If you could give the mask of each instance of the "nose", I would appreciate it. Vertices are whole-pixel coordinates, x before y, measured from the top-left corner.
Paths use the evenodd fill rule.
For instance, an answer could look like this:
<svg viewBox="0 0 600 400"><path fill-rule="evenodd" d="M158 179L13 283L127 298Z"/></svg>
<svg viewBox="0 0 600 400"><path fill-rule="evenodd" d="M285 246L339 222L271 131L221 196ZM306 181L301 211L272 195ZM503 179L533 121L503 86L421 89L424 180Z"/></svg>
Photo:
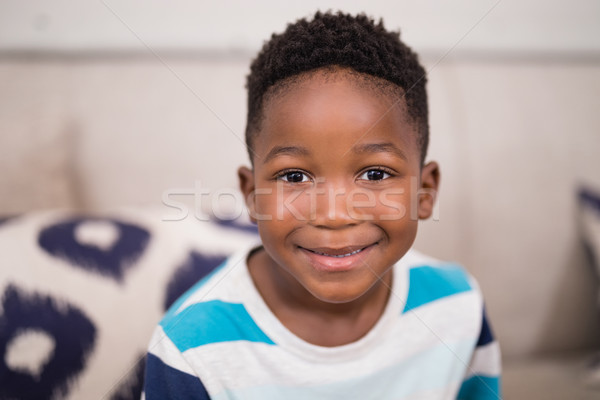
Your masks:
<svg viewBox="0 0 600 400"><path fill-rule="evenodd" d="M311 217L311 222L314 226L329 229L339 229L357 224L357 220L353 218L349 209L347 200L348 198L349 188L343 182L322 183L317 184L314 190L313 197Z"/></svg>

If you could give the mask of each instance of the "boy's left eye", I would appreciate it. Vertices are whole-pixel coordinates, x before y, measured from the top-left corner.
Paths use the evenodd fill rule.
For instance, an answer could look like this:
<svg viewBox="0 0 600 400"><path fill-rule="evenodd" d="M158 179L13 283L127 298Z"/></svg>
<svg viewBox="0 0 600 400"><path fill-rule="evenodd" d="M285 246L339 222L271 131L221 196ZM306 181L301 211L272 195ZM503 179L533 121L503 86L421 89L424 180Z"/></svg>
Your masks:
<svg viewBox="0 0 600 400"><path fill-rule="evenodd" d="M379 169L372 169L365 172L361 175L360 174L359 179L371 181L378 181L386 179L390 177L391 175L383 170Z"/></svg>

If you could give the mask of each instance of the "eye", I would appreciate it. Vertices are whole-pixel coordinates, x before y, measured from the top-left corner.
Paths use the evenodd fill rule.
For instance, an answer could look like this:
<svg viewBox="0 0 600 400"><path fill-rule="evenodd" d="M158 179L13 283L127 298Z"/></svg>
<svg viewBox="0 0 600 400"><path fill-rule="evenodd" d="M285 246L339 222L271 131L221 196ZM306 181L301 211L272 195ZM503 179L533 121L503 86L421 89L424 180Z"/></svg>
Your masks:
<svg viewBox="0 0 600 400"><path fill-rule="evenodd" d="M279 174L277 178L286 182L295 183L309 182L309 177L304 173L300 171L283 171L283 172Z"/></svg>
<svg viewBox="0 0 600 400"><path fill-rule="evenodd" d="M371 169L367 171L360 175L358 179L366 180L371 181L380 181L389 178L391 175L387 172L381 169Z"/></svg>

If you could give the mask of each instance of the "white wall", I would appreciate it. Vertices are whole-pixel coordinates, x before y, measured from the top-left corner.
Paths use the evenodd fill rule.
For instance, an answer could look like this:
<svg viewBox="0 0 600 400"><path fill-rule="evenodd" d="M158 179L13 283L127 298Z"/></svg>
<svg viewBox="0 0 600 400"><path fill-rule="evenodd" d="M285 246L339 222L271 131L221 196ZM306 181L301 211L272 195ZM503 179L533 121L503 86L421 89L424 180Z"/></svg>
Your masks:
<svg viewBox="0 0 600 400"><path fill-rule="evenodd" d="M255 51L272 32L282 30L287 22L312 13L317 9L342 9L351 12L364 11L375 17L384 17L387 26L395 29L401 26L404 39L419 51L441 55L452 49L453 54L477 51L493 52L544 53L597 53L600 49L600 3L594 0L552 1L538 0L516 1L509 0L403 1L374 0L370 1L314 0L299 2L278 2L270 0L251 1L235 0L217 2L185 0L167 1L152 0L141 2L130 0L73 1L63 0L5 0L0 3L0 51L12 50L113 51L149 51L146 46L156 51L190 50L195 51L223 50Z"/></svg>

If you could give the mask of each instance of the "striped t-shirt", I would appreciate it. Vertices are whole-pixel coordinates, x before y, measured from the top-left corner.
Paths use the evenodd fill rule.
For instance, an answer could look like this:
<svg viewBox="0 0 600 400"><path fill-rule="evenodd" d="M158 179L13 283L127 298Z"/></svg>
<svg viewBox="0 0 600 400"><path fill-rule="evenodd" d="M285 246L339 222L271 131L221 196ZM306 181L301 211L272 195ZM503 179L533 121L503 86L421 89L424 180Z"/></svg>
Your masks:
<svg viewBox="0 0 600 400"><path fill-rule="evenodd" d="M500 399L500 351L487 323L481 294L475 281L460 266L439 262L411 250L394 267L391 294L382 316L365 336L350 344L334 347L317 346L300 339L285 327L270 310L252 282L246 262L248 251L236 254L190 290L174 304L156 329L148 350L144 391L145 399L241 399L245 400L354 399Z"/></svg>

